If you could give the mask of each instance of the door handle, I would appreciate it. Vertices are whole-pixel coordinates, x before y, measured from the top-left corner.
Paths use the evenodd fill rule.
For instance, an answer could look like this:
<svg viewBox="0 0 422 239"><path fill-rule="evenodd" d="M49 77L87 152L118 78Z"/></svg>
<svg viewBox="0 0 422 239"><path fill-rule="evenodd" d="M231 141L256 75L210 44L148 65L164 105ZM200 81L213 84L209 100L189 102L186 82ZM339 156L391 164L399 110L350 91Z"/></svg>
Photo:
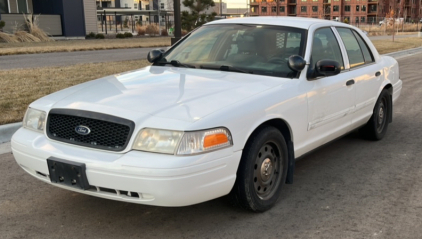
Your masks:
<svg viewBox="0 0 422 239"><path fill-rule="evenodd" d="M348 80L346 83L346 86L349 86L355 84L355 82L352 78L352 80Z"/></svg>
<svg viewBox="0 0 422 239"><path fill-rule="evenodd" d="M380 70L379 72L378 70L375 74L376 77L380 76L381 74Z"/></svg>

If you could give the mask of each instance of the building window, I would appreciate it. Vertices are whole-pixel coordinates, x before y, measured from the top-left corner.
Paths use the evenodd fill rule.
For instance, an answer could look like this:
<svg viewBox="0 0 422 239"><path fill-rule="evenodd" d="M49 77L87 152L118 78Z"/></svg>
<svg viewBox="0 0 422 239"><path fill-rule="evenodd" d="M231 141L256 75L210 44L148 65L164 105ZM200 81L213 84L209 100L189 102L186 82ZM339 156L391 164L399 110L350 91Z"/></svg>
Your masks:
<svg viewBox="0 0 422 239"><path fill-rule="evenodd" d="M150 10L149 7L149 5L146 5L145 8L146 10Z"/></svg>
<svg viewBox="0 0 422 239"><path fill-rule="evenodd" d="M261 11L262 13L266 13L267 11L267 7L261 7Z"/></svg>
<svg viewBox="0 0 422 239"><path fill-rule="evenodd" d="M318 12L318 6L312 6L312 12Z"/></svg>
<svg viewBox="0 0 422 239"><path fill-rule="evenodd" d="M333 12L338 12L339 10L339 5L334 5L333 8Z"/></svg>
<svg viewBox="0 0 422 239"><path fill-rule="evenodd" d="M371 5L369 6L371 6L369 11L372 12L376 12L377 10L377 5L373 5L375 4Z"/></svg>
<svg viewBox="0 0 422 239"><path fill-rule="evenodd" d="M27 1L25 0L17 0L18 8L18 13L28 13L27 5Z"/></svg>
<svg viewBox="0 0 422 239"><path fill-rule="evenodd" d="M138 9L138 4L136 3L134 3L134 9Z"/></svg>
<svg viewBox="0 0 422 239"><path fill-rule="evenodd" d="M277 8L276 10L276 6L272 6L271 8L271 12L276 12Z"/></svg>
<svg viewBox="0 0 422 239"><path fill-rule="evenodd" d="M365 17L361 17L361 22L365 23L363 22L365 22Z"/></svg>
<svg viewBox="0 0 422 239"><path fill-rule="evenodd" d="M345 5L345 12L350 12L350 5Z"/></svg>
<svg viewBox="0 0 422 239"><path fill-rule="evenodd" d="M283 12L284 14L285 10L285 6L280 6L280 12Z"/></svg>
<svg viewBox="0 0 422 239"><path fill-rule="evenodd" d="M364 12L366 12L366 5L362 5L361 7L361 11Z"/></svg>
<svg viewBox="0 0 422 239"><path fill-rule="evenodd" d="M306 13L307 11L307 7L305 6L301 6L301 11L302 13Z"/></svg>
<svg viewBox="0 0 422 239"><path fill-rule="evenodd" d="M160 6L162 10L163 9L164 9L165 6L164 3L159 4L162 6Z"/></svg>
<svg viewBox="0 0 422 239"><path fill-rule="evenodd" d="M356 12L359 12L359 5L356 5Z"/></svg>
<svg viewBox="0 0 422 239"><path fill-rule="evenodd" d="M359 21L359 17L356 17L355 19L355 23L358 23Z"/></svg>
<svg viewBox="0 0 422 239"><path fill-rule="evenodd" d="M285 2L285 0L280 0L280 2Z"/></svg>
<svg viewBox="0 0 422 239"><path fill-rule="evenodd" d="M126 2L125 4L125 8L128 8L128 4Z"/></svg>
<svg viewBox="0 0 422 239"><path fill-rule="evenodd" d="M318 0L313 0L314 2L318 2Z"/></svg>
<svg viewBox="0 0 422 239"><path fill-rule="evenodd" d="M262 0L262 2L266 2L266 0Z"/></svg>
<svg viewBox="0 0 422 239"><path fill-rule="evenodd" d="M9 13L8 4L8 0L0 0L0 13Z"/></svg>
<svg viewBox="0 0 422 239"><path fill-rule="evenodd" d="M308 0L301 0L302 2L306 2Z"/></svg>

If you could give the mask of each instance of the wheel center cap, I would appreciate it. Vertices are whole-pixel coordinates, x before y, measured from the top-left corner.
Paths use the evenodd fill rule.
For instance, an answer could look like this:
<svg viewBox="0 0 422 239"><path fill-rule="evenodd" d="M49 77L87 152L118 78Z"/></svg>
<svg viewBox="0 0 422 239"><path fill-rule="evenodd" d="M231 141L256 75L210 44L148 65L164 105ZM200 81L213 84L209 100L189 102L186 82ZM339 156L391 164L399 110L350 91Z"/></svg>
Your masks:
<svg viewBox="0 0 422 239"><path fill-rule="evenodd" d="M379 123L381 124L383 120L384 114L383 108L380 108L379 113Z"/></svg>
<svg viewBox="0 0 422 239"><path fill-rule="evenodd" d="M263 181L267 181L270 177L271 178L273 172L273 168L271 159L267 158L263 161L263 162L261 166L261 177Z"/></svg>

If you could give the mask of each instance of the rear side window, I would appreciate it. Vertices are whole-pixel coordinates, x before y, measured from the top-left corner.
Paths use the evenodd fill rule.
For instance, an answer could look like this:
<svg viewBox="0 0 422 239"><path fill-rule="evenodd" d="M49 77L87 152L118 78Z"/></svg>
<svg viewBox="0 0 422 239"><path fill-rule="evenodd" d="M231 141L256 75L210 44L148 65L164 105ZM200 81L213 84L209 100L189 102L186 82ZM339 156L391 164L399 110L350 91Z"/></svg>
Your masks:
<svg viewBox="0 0 422 239"><path fill-rule="evenodd" d="M369 48L365 42L359 34L355 31L353 31L354 34L359 44L362 51L364 57L365 63L369 63L374 62L374 59L372 54Z"/></svg>
<svg viewBox="0 0 422 239"><path fill-rule="evenodd" d="M365 60L363 55L362 50L355 36L351 30L346 28L337 28L338 31L346 48L347 53L350 65L351 68L359 66L365 64Z"/></svg>

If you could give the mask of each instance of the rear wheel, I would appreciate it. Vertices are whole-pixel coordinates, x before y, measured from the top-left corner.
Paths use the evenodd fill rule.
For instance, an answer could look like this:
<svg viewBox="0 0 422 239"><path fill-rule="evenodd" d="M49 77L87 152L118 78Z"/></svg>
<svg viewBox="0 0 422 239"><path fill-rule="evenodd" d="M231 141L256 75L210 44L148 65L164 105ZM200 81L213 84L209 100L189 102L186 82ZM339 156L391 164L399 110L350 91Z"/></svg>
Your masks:
<svg viewBox="0 0 422 239"><path fill-rule="evenodd" d="M229 196L232 203L246 209L257 212L262 212L271 208L279 198L282 186L286 180L288 160L287 148L285 140L282 134L276 128L269 126L265 126L251 136L243 152L241 161L238 169L236 182Z"/></svg>
<svg viewBox="0 0 422 239"><path fill-rule="evenodd" d="M390 99L390 95L388 91L384 89L381 93L378 99L374 108L373 115L364 127L360 130L364 137L371 140L379 140L383 138L387 130L389 122L390 114L392 114L390 105L391 103Z"/></svg>

